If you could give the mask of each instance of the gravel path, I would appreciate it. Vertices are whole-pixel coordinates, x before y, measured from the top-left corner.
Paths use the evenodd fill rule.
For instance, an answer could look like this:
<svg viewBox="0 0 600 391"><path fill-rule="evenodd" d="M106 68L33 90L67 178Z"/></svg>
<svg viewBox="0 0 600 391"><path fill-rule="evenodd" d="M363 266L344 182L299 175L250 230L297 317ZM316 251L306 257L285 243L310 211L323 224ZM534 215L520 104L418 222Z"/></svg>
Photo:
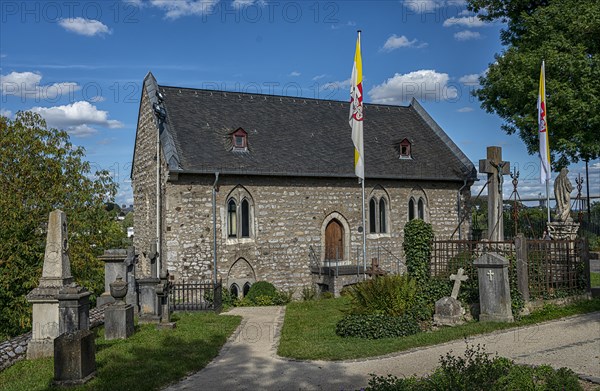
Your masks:
<svg viewBox="0 0 600 391"><path fill-rule="evenodd" d="M457 341L425 348L416 349L383 357L349 361L296 361L278 357L276 351L285 309L281 307L240 307L226 313L243 316L243 321L217 357L202 370L171 386L166 390L355 390L367 385L370 372L382 375L391 374L401 377L415 374L422 375L429 373L437 366L439 357L451 350L460 353L464 352L465 341ZM519 363L535 365L547 364L557 368L566 366L579 374L600 383L600 312L596 312L525 327L468 338L469 344L486 344L486 350L514 360Z"/></svg>

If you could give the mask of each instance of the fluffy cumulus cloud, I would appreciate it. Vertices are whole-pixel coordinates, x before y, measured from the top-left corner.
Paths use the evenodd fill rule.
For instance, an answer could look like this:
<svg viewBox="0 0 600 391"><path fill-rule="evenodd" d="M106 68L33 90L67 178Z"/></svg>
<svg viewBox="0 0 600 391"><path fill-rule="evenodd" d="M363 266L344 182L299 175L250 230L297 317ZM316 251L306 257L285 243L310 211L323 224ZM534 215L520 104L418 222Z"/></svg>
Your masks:
<svg viewBox="0 0 600 391"><path fill-rule="evenodd" d="M7 117L7 118L11 118L12 116L12 112L9 110L4 109L0 109L0 116Z"/></svg>
<svg viewBox="0 0 600 391"><path fill-rule="evenodd" d="M49 126L67 130L71 134L80 137L88 136L97 132L92 126L97 126L114 129L124 127L120 121L108 119L108 111L99 110L93 105L86 101L79 101L68 105L49 107L33 107L31 111L38 113L46 120Z"/></svg>
<svg viewBox="0 0 600 391"><path fill-rule="evenodd" d="M12 72L6 75L0 75L0 90L3 96L17 96L25 99L30 98L38 100L48 100L55 101L63 97L69 97L76 91L80 89L79 84L72 82L65 82L41 85L42 74L30 72Z"/></svg>
<svg viewBox="0 0 600 391"><path fill-rule="evenodd" d="M479 80L480 74L469 74L463 76L459 78L459 82L460 82L466 85L479 85Z"/></svg>
<svg viewBox="0 0 600 391"><path fill-rule="evenodd" d="M463 41L479 39L481 38L481 34L479 32L468 30L464 30L458 32L454 34L454 38L459 41Z"/></svg>
<svg viewBox="0 0 600 391"><path fill-rule="evenodd" d="M428 45L425 43L417 43L417 39L410 40L410 39L403 35L399 37L395 34L389 37L381 49L383 51L390 52L397 49L405 47L416 47L420 48Z"/></svg>
<svg viewBox="0 0 600 391"><path fill-rule="evenodd" d="M175 20L182 16L193 15L200 16L212 13L214 8L219 2L219 0L151 0L149 4L164 11L167 19ZM249 5L249 1L240 0L239 3L245 3L246 6Z"/></svg>
<svg viewBox="0 0 600 391"><path fill-rule="evenodd" d="M93 36L107 34L111 33L110 29L106 25L99 21L95 20L87 19L80 17L74 18L68 18L59 20L59 25L68 31L81 35L88 36Z"/></svg>
<svg viewBox="0 0 600 391"><path fill-rule="evenodd" d="M456 87L448 85L449 77L447 73L439 73L434 70L420 70L404 74L397 73L383 83L372 88L368 93L374 103L391 104L400 104L413 98L430 101L451 100L456 99L458 95Z"/></svg>
<svg viewBox="0 0 600 391"><path fill-rule="evenodd" d="M476 16L464 16L462 17L451 17L445 20L443 24L444 27L458 26L470 28L478 27L482 27L487 24Z"/></svg>

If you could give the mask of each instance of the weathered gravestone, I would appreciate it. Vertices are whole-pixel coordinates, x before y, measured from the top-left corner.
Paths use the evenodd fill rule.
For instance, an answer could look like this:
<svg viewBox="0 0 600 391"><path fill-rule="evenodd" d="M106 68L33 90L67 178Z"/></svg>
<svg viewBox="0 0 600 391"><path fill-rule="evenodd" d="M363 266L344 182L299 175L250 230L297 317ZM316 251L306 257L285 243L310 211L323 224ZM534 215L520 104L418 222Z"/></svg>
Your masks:
<svg viewBox="0 0 600 391"><path fill-rule="evenodd" d="M512 312L508 270L509 261L505 258L496 253L486 253L474 261L474 265L477 267L480 305L480 313L479 320L483 322L489 321L498 322L513 322L514 320Z"/></svg>
<svg viewBox="0 0 600 391"><path fill-rule="evenodd" d="M124 301L128 291L128 285L121 277L117 277L116 281L110 284L110 292L115 301L105 309L105 340L121 339L125 339L134 334L134 310L132 305L128 304Z"/></svg>
<svg viewBox="0 0 600 391"><path fill-rule="evenodd" d="M97 307L109 303L113 303L115 299L111 296L110 289L110 284L115 281L120 276L128 285L127 295L125 299L125 302L134 306L134 311L137 312L137 295L135 283L135 257L133 247L126 249L111 249L105 250L103 255L98 258L105 263L105 290L97 300Z"/></svg>
<svg viewBox="0 0 600 391"><path fill-rule="evenodd" d="M76 385L85 383L95 375L96 368L95 355L95 333L89 330L89 297L92 293L73 283L61 289L58 296L60 312L59 328L61 333L54 341L54 384L62 386Z"/></svg>
<svg viewBox="0 0 600 391"><path fill-rule="evenodd" d="M457 273L450 276L450 279L454 281L453 289L450 297L444 297L435 302L435 307L434 322L439 325L449 325L451 326L463 323L463 316L465 312L461 305L460 301L457 299L459 292L461 283L467 280L468 276L464 275L464 269L460 268Z"/></svg>
<svg viewBox="0 0 600 391"><path fill-rule="evenodd" d="M71 274L68 252L68 242L67 221L65 213L59 210L55 210L49 214L47 237L42 275L38 286L27 295L27 300L33 305L32 312L32 338L28 344L27 355L28 360L44 357L52 357L54 353L54 340L59 334L59 305L58 296L61 289L73 281Z"/></svg>

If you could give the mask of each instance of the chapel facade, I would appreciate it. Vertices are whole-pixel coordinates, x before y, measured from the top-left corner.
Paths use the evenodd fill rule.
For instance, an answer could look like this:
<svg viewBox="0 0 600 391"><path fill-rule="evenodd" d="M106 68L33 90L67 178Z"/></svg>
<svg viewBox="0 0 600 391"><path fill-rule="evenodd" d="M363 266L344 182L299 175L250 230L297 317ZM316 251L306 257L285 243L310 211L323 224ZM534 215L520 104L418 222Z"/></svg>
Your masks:
<svg viewBox="0 0 600 391"><path fill-rule="evenodd" d="M155 273L150 259L157 250L159 261L175 281L222 279L224 286L241 297L254 281L267 280L280 289L300 291L307 286L337 292L344 284L356 282L350 278L336 285L330 273L363 274L361 188L354 173L351 131L348 121L349 103L345 102L161 86L150 72L145 79L140 104L132 171L131 175L134 194L134 245L141 258L140 270L143 275ZM470 229L468 201L471 186L476 177L475 167L419 104L415 99L408 106L365 104L364 146L365 152L365 201L368 265L376 263L398 273L404 270L402 245L404 224L418 218L431 223L437 238L464 237ZM157 171L157 147L160 153Z"/></svg>

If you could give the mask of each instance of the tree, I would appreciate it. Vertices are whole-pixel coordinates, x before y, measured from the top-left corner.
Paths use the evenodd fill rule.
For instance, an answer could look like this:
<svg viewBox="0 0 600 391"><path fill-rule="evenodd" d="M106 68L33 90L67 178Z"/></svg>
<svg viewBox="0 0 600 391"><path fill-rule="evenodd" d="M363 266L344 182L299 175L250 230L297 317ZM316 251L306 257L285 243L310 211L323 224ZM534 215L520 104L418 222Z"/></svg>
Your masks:
<svg viewBox="0 0 600 391"><path fill-rule="evenodd" d="M14 121L0 116L0 201L1 219L0 224L0 340L7 336L16 335L30 328L31 318L31 308L25 297L38 283L42 271L48 215L56 207L66 212L69 231L70 259L73 277L81 285L98 294L103 291L103 266L97 257L105 248L119 246L124 235L121 227L105 210L105 201L114 199L117 187L106 172L98 172L92 175L89 162L84 161L84 149L72 145L66 132L48 128L45 122L39 115L29 112L18 112Z"/></svg>
<svg viewBox="0 0 600 391"><path fill-rule="evenodd" d="M486 111L497 114L507 122L501 127L509 134L517 133L525 143L530 154L536 154L538 150L537 102L541 61L546 60L546 86L549 136L553 166L557 170L573 162L596 159L600 154L600 38L600 3L596 0L540 0L531 2L523 0L468 0L469 8L480 13L482 19L489 20L501 19L508 22L508 28L502 32L502 43L507 46L506 50L496 55L485 76L480 78L481 89L474 91Z"/></svg>

